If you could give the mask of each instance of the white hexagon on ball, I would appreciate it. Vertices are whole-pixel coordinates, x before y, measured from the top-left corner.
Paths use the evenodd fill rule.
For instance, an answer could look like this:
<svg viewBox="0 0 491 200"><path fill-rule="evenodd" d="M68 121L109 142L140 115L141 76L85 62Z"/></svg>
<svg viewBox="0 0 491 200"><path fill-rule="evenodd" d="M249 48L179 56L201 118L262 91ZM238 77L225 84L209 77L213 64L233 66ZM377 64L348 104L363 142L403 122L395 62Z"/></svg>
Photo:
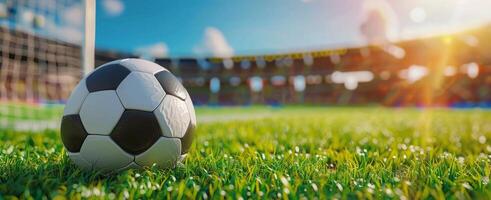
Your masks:
<svg viewBox="0 0 491 200"><path fill-rule="evenodd" d="M121 82L116 91L120 98L123 105L126 109L130 109L146 111L153 111L160 103L165 96L165 92L162 88L159 83L153 75L147 73L139 72L132 72Z"/></svg>
<svg viewBox="0 0 491 200"><path fill-rule="evenodd" d="M80 153L81 157L89 164L91 169L99 171L104 172L112 171L116 169L121 169L128 165L133 161L134 157L123 150L108 136L94 135L89 135L85 140L81 148Z"/></svg>
<svg viewBox="0 0 491 200"><path fill-rule="evenodd" d="M85 160L79 152L77 153L68 152L68 155L72 162L81 168L85 170L90 170L91 168L91 164Z"/></svg>
<svg viewBox="0 0 491 200"><path fill-rule="evenodd" d="M135 161L137 164L145 166L151 166L155 163L158 167L165 168L172 168L178 160L181 154L181 143L179 139L175 138L168 138L162 137L146 151L136 156Z"/></svg>
<svg viewBox="0 0 491 200"><path fill-rule="evenodd" d="M64 109L64 116L68 115L77 114L79 113L82 105L86 97L89 93L89 92L86 86L85 79L82 79L74 89L71 94L68 100Z"/></svg>
<svg viewBox="0 0 491 200"><path fill-rule="evenodd" d="M188 93L186 91L186 96L187 94L185 101L189 115L190 115L191 122L195 127L197 122L197 121L194 108L192 101Z"/></svg>
<svg viewBox="0 0 491 200"><path fill-rule="evenodd" d="M109 135L117 123L119 119L124 111L124 108L121 104L117 95L115 91L111 91L102 91L91 93L87 96L84 102L80 111L80 115L82 123L89 134Z"/></svg>
<svg viewBox="0 0 491 200"><path fill-rule="evenodd" d="M180 138L184 137L190 122L190 116L185 101L182 100L174 96L170 95L166 95L161 103L154 112L156 117L165 137L175 137Z"/></svg>

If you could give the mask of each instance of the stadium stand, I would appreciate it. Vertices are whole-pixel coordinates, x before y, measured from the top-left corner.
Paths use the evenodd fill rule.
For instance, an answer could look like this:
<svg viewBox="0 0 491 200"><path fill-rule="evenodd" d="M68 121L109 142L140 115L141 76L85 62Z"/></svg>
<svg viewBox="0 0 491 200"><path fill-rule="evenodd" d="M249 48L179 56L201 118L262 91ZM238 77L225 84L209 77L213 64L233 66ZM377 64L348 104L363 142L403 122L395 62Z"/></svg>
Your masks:
<svg viewBox="0 0 491 200"><path fill-rule="evenodd" d="M339 49L311 52L305 52L277 55L242 56L225 59L218 58L198 59L189 58L181 59L173 59L159 58L156 62L171 69L189 89L195 103L213 105L231 105L268 104L275 105L300 103L309 104L380 104L390 106L488 106L491 99L491 55L484 53L491 50L491 43L485 34L491 34L490 26L460 33L406 41L386 46L365 46L357 48ZM106 59L95 63L101 63L110 61ZM129 57L120 55L111 58ZM337 78L333 80L335 73Z"/></svg>

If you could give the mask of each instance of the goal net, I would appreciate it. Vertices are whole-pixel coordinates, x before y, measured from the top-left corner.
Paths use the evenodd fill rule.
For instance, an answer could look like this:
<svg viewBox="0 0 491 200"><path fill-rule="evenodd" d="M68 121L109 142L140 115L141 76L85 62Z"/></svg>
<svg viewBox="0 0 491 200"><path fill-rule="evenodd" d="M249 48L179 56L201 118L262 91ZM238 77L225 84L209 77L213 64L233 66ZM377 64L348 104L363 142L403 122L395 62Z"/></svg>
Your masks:
<svg viewBox="0 0 491 200"><path fill-rule="evenodd" d="M84 25L85 13L85 2L74 0L0 0L0 130L11 129L28 131L58 128L63 109L63 104L70 94L71 89L76 86L83 74L83 44L85 40Z"/></svg>

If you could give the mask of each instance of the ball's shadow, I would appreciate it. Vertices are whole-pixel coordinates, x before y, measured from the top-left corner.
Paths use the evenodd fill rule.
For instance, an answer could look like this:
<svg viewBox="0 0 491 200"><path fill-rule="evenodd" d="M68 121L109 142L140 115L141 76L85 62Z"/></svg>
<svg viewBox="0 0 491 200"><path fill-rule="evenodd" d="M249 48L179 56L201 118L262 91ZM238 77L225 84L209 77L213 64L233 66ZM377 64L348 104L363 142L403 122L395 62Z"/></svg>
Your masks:
<svg viewBox="0 0 491 200"><path fill-rule="evenodd" d="M164 170L156 168L131 169L118 172L104 173L92 170L83 170L73 164L66 155L60 162L53 163L48 162L36 165L23 165L19 164L13 165L7 165L0 174L0 194L5 195L21 196L26 194L26 191L36 199L46 197L53 197L53 191L59 190L67 193L72 192L78 193L77 187L88 187L100 184L107 186L109 190L113 190L110 185L120 185L123 181L127 181L130 177L149 176L168 176L173 175L178 177L181 172L178 168L171 170Z"/></svg>

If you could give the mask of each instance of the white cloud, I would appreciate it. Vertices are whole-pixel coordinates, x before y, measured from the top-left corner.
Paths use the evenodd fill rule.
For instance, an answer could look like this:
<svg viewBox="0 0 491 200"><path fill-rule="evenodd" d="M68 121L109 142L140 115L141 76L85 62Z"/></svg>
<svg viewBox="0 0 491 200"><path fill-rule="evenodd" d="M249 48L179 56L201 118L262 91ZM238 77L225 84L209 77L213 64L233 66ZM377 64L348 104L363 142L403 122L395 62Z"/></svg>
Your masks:
<svg viewBox="0 0 491 200"><path fill-rule="evenodd" d="M70 26L81 27L82 27L83 23L84 16L83 15L83 9L81 5L80 4L76 4L64 10L63 15L63 19L66 24Z"/></svg>
<svg viewBox="0 0 491 200"><path fill-rule="evenodd" d="M56 34L59 36L57 37L63 40L69 42L81 44L82 42L83 34L81 30L76 28L70 27L59 27Z"/></svg>
<svg viewBox="0 0 491 200"><path fill-rule="evenodd" d="M28 25L32 24L32 22L34 18L34 13L32 11L28 10L23 10L21 13L21 23L24 24L28 24Z"/></svg>
<svg viewBox="0 0 491 200"><path fill-rule="evenodd" d="M75 4L62 11L61 15L62 19L61 22L58 23L49 18L45 19L45 24L44 29L48 35L57 39L68 42L77 44L81 44L83 39L83 22L84 18L83 13L83 9L81 4ZM48 3L52 1L48 0L44 0L41 2L46 2Z"/></svg>
<svg viewBox="0 0 491 200"><path fill-rule="evenodd" d="M124 5L122 1L120 0L103 0L103 6L105 10L108 14L112 16L116 16L120 15L123 11L124 9Z"/></svg>
<svg viewBox="0 0 491 200"><path fill-rule="evenodd" d="M226 58L231 57L234 55L234 50L228 43L225 37L222 32L218 29L214 27L206 27L204 35L203 42L194 48L195 53L205 56L210 56Z"/></svg>
<svg viewBox="0 0 491 200"><path fill-rule="evenodd" d="M81 44L83 37L83 33L81 29L76 27L64 25L59 25L55 24L52 20L46 20L46 24L45 29L47 34L57 39L68 42L76 44Z"/></svg>
<svg viewBox="0 0 491 200"><path fill-rule="evenodd" d="M166 44L162 42L158 42L160 43L151 44L151 45L142 46L136 49L135 48L135 52L141 56L143 58L149 59L151 60L155 58L159 58L166 57L168 54L168 48Z"/></svg>

